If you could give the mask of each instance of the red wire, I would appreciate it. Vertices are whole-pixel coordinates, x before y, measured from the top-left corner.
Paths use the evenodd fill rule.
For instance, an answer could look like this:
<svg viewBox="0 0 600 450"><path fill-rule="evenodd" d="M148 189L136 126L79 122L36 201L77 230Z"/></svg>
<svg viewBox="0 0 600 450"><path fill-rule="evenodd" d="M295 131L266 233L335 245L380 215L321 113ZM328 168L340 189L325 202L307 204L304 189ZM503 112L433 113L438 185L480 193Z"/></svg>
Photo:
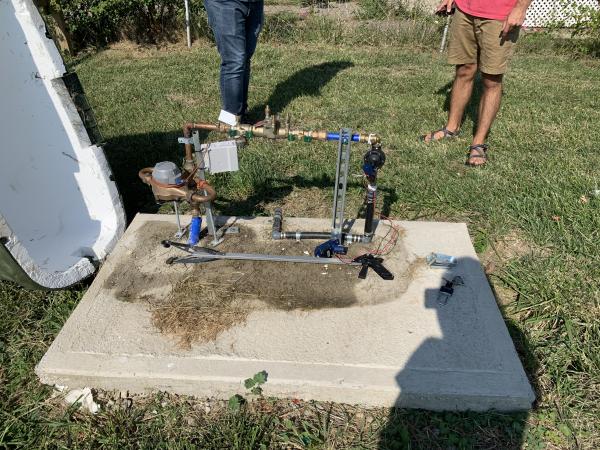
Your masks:
<svg viewBox="0 0 600 450"><path fill-rule="evenodd" d="M345 258L340 255L336 254L337 258L344 263L348 264L358 257L370 254L373 255L384 256L390 253L395 247L400 234L400 228L393 223L393 219L387 217L380 213L379 214L380 219L387 220L389 223L390 231L385 235L377 248L368 250L368 251L353 258ZM376 193L373 200L376 205ZM382 250L381 248L384 241L385 243ZM385 240L389 235L389 239Z"/></svg>

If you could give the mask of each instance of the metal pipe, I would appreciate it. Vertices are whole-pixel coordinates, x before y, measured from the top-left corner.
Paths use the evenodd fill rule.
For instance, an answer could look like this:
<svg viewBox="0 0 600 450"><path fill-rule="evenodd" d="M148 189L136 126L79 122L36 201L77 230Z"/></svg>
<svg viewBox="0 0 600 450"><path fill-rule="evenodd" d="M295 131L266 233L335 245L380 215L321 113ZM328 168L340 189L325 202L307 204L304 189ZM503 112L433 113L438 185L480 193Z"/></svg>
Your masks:
<svg viewBox="0 0 600 450"><path fill-rule="evenodd" d="M208 253L197 251L186 256L175 258L170 258L167 262L168 264L179 263L187 264L190 263L198 263L207 262L215 260L235 260L256 261L279 262L302 263L332 265L362 266L362 262L348 261L343 261L337 258L322 258L318 257L301 255L297 256L291 255L276 255L252 253L223 253L219 252L213 253Z"/></svg>
<svg viewBox="0 0 600 450"><path fill-rule="evenodd" d="M446 23L444 29L442 38L439 50L439 53L443 53L444 50L446 46L451 17L452 16L448 15L446 17Z"/></svg>
<svg viewBox="0 0 600 450"><path fill-rule="evenodd" d="M273 127L273 124L263 124L259 125L243 124L232 126L220 123L186 122L183 126L184 137L189 138L193 129L212 131L229 134L230 136L261 137L272 139L302 140L308 142L313 140L322 141L340 140L339 132L330 132L323 130L313 130L291 129L279 126L277 121ZM372 144L379 143L381 140L378 134L356 133L350 138L354 142L359 142ZM192 155L192 149L191 144L185 143L186 159Z"/></svg>
<svg viewBox="0 0 600 450"><path fill-rule="evenodd" d="M321 232L305 231L285 232L281 231L277 233L273 232L272 237L276 240L282 240L286 239L291 240L327 240L332 239L331 232ZM341 239L342 241L346 243L369 242L366 236L358 234L343 233Z"/></svg>
<svg viewBox="0 0 600 450"><path fill-rule="evenodd" d="M294 232L280 232L280 239L300 240L311 239L331 239L331 232L321 232L299 231Z"/></svg>
<svg viewBox="0 0 600 450"><path fill-rule="evenodd" d="M189 196L190 202L197 203L205 203L214 201L216 198L216 192L212 186L205 182L199 189L203 189L206 193L205 196L197 192L193 193Z"/></svg>
<svg viewBox="0 0 600 450"><path fill-rule="evenodd" d="M374 232L373 228L375 205L376 193L377 189L377 185L373 182L372 184L370 181L367 187L366 202L366 212L365 217L364 232L365 236L368 240L363 241L365 242L371 242Z"/></svg>
<svg viewBox="0 0 600 450"><path fill-rule="evenodd" d="M191 48L191 36L190 21L189 0L184 0L185 14L185 22L186 28L187 44L188 48Z"/></svg>
<svg viewBox="0 0 600 450"><path fill-rule="evenodd" d="M272 239L276 240L280 240L281 238L282 226L283 219L282 212L281 208L276 208L274 212L272 232Z"/></svg>

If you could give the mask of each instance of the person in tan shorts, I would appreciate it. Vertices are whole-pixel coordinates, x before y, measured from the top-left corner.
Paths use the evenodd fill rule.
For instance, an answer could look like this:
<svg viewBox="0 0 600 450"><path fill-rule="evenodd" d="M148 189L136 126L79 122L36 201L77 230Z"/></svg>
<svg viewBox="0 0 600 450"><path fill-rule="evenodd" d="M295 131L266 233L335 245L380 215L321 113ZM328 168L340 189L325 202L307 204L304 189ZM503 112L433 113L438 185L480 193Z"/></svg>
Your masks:
<svg viewBox="0 0 600 450"><path fill-rule="evenodd" d="M480 166L487 162L487 153L489 146L485 142L492 124L500 107L503 77L505 73L528 8L532 0L443 0L437 9L437 13L452 14L455 10L450 29L450 37L448 53L448 62L456 66L456 73L452 88L448 121L443 128L421 136L421 140L428 143L458 136L465 109L470 99L477 70L481 72L483 90L479 106L477 128L468 151L467 165Z"/></svg>

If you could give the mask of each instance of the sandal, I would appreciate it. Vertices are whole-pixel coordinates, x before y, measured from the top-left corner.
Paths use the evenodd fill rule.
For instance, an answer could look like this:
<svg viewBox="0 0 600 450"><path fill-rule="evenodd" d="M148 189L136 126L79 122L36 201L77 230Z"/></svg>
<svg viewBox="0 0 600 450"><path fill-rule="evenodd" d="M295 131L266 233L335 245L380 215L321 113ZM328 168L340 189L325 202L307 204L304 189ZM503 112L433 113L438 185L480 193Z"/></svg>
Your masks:
<svg viewBox="0 0 600 450"><path fill-rule="evenodd" d="M429 143L457 137L459 133L459 130L455 131L451 131L444 127L443 128L433 131L425 135L421 135L418 139L422 142ZM435 140L434 137L438 132L443 132L443 136ZM429 140L425 139L429 138Z"/></svg>
<svg viewBox="0 0 600 450"><path fill-rule="evenodd" d="M467 156L467 160L465 164L474 167L481 167L487 163L488 159L487 151L489 147L488 144L478 144L469 146ZM473 159L481 159L483 162L479 164L474 164L469 161ZM475 154L471 153L475 150Z"/></svg>

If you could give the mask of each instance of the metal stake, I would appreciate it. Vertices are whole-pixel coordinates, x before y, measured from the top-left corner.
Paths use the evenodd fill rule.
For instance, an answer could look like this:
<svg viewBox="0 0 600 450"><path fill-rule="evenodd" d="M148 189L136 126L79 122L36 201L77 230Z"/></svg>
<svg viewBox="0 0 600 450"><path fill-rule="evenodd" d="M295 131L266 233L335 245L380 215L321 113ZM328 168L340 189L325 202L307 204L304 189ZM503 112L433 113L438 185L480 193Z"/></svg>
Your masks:
<svg viewBox="0 0 600 450"><path fill-rule="evenodd" d="M179 239L184 235L185 231L182 227L181 224L180 218L177 201L173 201L173 204L176 217L176 221L178 229L178 230L175 234L175 238Z"/></svg>
<svg viewBox="0 0 600 450"><path fill-rule="evenodd" d="M189 0L184 0L185 12L186 36L187 34L187 44L188 48L191 48L191 36L190 21Z"/></svg>
<svg viewBox="0 0 600 450"><path fill-rule="evenodd" d="M441 43L439 51L442 54L446 46L447 39L451 17L452 16L448 15L446 17L446 24L444 29Z"/></svg>
<svg viewBox="0 0 600 450"><path fill-rule="evenodd" d="M333 216L331 237L334 239L340 239L342 235L344 220L345 199L347 187L347 181L350 156L352 131L348 128L340 129L340 137L338 147L338 154L336 172L336 177L334 191Z"/></svg>
<svg viewBox="0 0 600 450"><path fill-rule="evenodd" d="M215 223L213 215L211 202L204 203L207 226L209 234L214 238L210 243L213 247L219 244L224 240L222 236L216 229ZM196 152L201 154L202 151L198 131L194 131L192 135L193 143ZM197 175L200 180L205 180L205 166L204 159L201 155L199 159L199 165Z"/></svg>

